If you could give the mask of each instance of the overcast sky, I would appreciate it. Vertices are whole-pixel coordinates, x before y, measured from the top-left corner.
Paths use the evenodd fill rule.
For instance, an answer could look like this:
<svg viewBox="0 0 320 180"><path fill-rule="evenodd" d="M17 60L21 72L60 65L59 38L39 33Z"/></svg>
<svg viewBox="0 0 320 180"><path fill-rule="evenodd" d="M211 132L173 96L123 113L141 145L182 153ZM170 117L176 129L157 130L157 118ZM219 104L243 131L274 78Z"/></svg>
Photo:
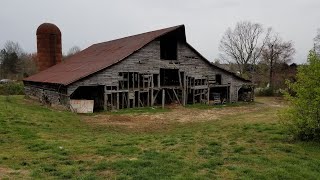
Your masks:
<svg viewBox="0 0 320 180"><path fill-rule="evenodd" d="M284 40L293 40L297 52L293 62L305 63L308 52L313 47L313 39L316 34L317 28L320 28L320 0L192 0L160 0L156 1L146 0L116 0L112 1L100 0L1 0L0 7L0 49L8 39L19 43L26 52L36 52L36 30L39 25L44 22L48 22L56 24L60 29L62 33L63 52L67 52L69 48L76 45L83 49L95 43L112 40L113 39L158 29L183 24L186 26L187 41L206 57L212 61L220 56L218 47L221 38L228 27L234 27L237 22L246 20L254 22L260 23L265 27L271 27L282 36Z"/></svg>

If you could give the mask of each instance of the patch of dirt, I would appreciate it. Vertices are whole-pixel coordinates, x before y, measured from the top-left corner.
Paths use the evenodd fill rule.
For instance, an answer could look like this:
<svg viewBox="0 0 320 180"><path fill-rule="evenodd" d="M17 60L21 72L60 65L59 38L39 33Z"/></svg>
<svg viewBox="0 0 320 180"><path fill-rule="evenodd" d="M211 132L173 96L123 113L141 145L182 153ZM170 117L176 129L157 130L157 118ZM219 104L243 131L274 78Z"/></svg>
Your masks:
<svg viewBox="0 0 320 180"><path fill-rule="evenodd" d="M10 168L0 167L0 179L4 179L8 178L9 179L10 177L10 180L13 176L18 177L23 177L25 179L30 175L29 171L25 170L15 170Z"/></svg>
<svg viewBox="0 0 320 180"><path fill-rule="evenodd" d="M281 100L277 100L273 98L266 98L259 101L263 101L252 105L246 105L234 107L227 107L207 109L206 110L193 108L187 108L180 106L174 106L170 107L171 111L167 112L151 114L147 113L137 114L111 115L107 114L99 114L92 116L82 116L82 119L86 122L95 125L107 125L124 127L132 129L142 129L153 130L158 129L165 128L165 126L173 123L180 123L197 122L210 121L219 119L224 116L229 116L239 114L248 113L256 111L260 111L267 107L278 107L282 106Z"/></svg>

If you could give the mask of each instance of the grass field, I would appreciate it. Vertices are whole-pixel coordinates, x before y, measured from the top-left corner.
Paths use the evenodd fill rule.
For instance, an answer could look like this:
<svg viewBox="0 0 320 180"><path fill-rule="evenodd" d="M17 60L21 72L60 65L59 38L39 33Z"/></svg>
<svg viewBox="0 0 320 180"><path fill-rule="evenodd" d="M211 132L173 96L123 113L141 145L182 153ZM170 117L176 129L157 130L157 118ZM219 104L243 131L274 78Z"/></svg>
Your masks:
<svg viewBox="0 0 320 180"><path fill-rule="evenodd" d="M320 179L320 144L312 142L301 142L291 141L278 124L277 111L285 106L282 101L274 98L258 98L256 103L228 106L216 108L203 108L199 106L185 108L181 107L173 107L165 110L149 108L108 113L104 112L91 115L79 115L68 112L50 109L25 99L21 96L12 96L8 98L0 95L0 178L7 179L118 179Z"/></svg>

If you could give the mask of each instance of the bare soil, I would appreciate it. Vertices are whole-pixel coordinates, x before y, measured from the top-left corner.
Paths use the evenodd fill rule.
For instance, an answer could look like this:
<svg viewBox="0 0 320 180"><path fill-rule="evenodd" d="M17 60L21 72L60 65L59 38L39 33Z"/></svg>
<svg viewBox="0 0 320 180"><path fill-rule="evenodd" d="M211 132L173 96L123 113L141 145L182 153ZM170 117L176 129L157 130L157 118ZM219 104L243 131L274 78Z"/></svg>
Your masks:
<svg viewBox="0 0 320 180"><path fill-rule="evenodd" d="M224 116L229 116L257 111L270 107L276 107L283 106L282 100L275 98L260 98L259 101L251 104L240 106L230 107L214 108L207 109L187 108L180 106L170 106L171 111L167 112L152 113L114 114L97 114L93 116L81 116L84 121L89 123L93 125L102 125L115 126L136 129L156 129L163 128L167 125L174 123L181 123L198 122L218 120Z"/></svg>

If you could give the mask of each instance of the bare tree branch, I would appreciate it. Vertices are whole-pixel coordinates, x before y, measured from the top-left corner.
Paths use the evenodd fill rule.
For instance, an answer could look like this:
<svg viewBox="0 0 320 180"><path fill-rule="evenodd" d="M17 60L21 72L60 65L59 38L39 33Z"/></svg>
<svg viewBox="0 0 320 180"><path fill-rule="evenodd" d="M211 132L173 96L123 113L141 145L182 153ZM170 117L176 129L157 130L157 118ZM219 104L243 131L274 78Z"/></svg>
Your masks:
<svg viewBox="0 0 320 180"><path fill-rule="evenodd" d="M258 61L262 51L269 37L270 29L265 33L261 24L253 23L246 21L242 22L239 22L234 29L228 28L221 40L220 43L219 49L221 52L220 56L224 61L236 63L239 68L240 74L245 74L248 70L248 65L255 65Z"/></svg>

